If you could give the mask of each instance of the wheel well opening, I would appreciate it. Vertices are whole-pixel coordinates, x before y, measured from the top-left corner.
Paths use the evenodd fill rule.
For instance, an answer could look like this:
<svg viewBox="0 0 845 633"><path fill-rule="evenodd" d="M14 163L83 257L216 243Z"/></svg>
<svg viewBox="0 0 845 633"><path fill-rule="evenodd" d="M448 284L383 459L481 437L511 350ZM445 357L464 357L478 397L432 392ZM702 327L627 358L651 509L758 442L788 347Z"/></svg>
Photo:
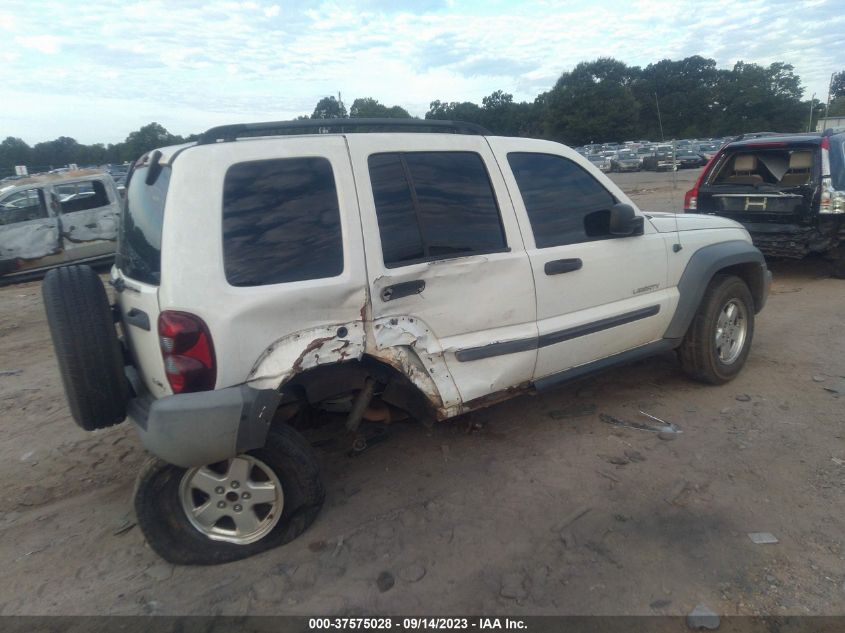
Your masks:
<svg viewBox="0 0 845 633"><path fill-rule="evenodd" d="M400 410L409 417L428 425L436 420L436 407L417 386L402 373L392 366L376 358L366 355L360 360L351 360L330 365L319 366L297 374L281 387L282 396L275 418L275 422L294 422L304 408L343 407L342 400L350 398L363 388L368 378L374 378L378 384L376 401L379 405Z"/></svg>
<svg viewBox="0 0 845 633"><path fill-rule="evenodd" d="M761 264L754 262L747 262L726 267L718 271L718 274L725 275L735 275L742 279L750 289L754 303L755 313L761 311L764 301L764 292L765 292L763 275L761 273Z"/></svg>

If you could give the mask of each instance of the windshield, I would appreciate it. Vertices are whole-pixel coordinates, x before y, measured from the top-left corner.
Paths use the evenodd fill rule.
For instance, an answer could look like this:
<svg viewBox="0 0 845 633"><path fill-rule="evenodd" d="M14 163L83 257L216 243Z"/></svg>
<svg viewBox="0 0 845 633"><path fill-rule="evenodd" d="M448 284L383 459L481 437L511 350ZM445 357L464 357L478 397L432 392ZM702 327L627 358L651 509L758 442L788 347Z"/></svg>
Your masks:
<svg viewBox="0 0 845 633"><path fill-rule="evenodd" d="M161 249L161 240L164 210L171 172L171 168L165 165L153 184L147 186L146 181L148 167L137 168L132 174L122 214L116 258L116 264L123 274L132 279L145 283L156 285L160 283Z"/></svg>
<svg viewBox="0 0 845 633"><path fill-rule="evenodd" d="M621 152L617 155L619 159L635 159L637 158L636 154L635 154L631 152Z"/></svg>

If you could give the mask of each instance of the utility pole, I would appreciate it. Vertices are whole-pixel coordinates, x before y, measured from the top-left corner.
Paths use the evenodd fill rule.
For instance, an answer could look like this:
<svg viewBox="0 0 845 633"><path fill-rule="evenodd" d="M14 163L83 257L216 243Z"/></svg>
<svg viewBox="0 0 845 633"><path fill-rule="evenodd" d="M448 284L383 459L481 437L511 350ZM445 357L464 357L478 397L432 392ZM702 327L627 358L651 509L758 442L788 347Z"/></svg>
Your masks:
<svg viewBox="0 0 845 633"><path fill-rule="evenodd" d="M832 88L833 81L836 74L835 72L831 74L827 96L825 112L825 118L829 117L829 107L831 98Z"/></svg>
<svg viewBox="0 0 845 633"><path fill-rule="evenodd" d="M662 121L659 106L659 102L658 97L656 91L654 94L657 108L657 112L660 132L661 138L661 142L665 141L662 125Z"/></svg>
<svg viewBox="0 0 845 633"><path fill-rule="evenodd" d="M812 132L812 121L813 117L814 105L816 93L813 93L810 102L810 111L808 123L807 132Z"/></svg>

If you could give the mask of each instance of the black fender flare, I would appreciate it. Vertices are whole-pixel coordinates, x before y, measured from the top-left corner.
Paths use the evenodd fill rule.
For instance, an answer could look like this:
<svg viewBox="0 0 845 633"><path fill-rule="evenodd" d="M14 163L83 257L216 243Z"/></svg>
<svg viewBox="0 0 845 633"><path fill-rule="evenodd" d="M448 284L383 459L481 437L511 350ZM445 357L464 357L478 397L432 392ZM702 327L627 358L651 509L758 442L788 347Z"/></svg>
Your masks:
<svg viewBox="0 0 845 633"><path fill-rule="evenodd" d="M702 247L692 255L678 283L679 301L674 315L665 333L663 338L678 340L682 339L688 329L699 306L705 291L714 275L724 270L736 271L749 285L755 300L755 311L759 313L766 301L771 280L771 274L767 268L763 254L751 243L741 240L732 240Z"/></svg>

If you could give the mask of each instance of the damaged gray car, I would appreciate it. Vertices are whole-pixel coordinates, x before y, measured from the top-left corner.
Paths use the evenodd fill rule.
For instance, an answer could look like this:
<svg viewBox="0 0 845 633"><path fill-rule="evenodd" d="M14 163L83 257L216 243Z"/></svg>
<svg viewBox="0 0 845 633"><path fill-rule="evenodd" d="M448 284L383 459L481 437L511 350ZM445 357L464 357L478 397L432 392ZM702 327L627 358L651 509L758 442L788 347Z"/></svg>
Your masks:
<svg viewBox="0 0 845 633"><path fill-rule="evenodd" d="M78 170L68 172L35 176L19 179L0 189L0 285L35 278L49 268L72 262L110 262L114 256L121 201L113 178L107 173L97 170Z"/></svg>

